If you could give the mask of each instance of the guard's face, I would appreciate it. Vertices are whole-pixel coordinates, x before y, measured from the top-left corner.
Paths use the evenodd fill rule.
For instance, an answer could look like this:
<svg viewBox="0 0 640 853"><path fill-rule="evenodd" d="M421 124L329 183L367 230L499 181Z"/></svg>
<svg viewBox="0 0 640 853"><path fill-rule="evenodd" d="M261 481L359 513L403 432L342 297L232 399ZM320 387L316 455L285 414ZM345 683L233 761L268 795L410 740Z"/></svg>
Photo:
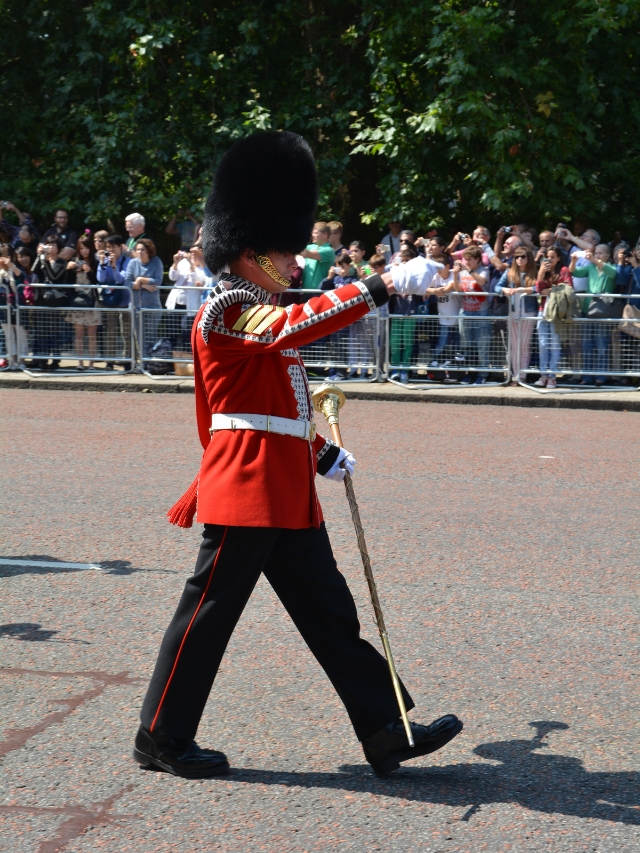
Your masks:
<svg viewBox="0 0 640 853"><path fill-rule="evenodd" d="M290 279L297 266L296 256L292 254L288 254L270 253L268 256L279 273L284 277Z"/></svg>

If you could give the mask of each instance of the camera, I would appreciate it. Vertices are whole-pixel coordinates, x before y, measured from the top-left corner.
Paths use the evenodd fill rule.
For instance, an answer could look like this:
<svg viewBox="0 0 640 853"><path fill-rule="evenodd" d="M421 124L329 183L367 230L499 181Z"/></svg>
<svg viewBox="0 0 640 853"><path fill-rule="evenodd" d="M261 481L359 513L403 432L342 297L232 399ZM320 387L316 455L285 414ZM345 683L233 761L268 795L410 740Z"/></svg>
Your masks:
<svg viewBox="0 0 640 853"><path fill-rule="evenodd" d="M502 229L503 233L508 235L511 234L512 230L511 226L502 226L501 231Z"/></svg>
<svg viewBox="0 0 640 853"><path fill-rule="evenodd" d="M568 226L564 223L558 223L556 227L556 231L558 229L568 230Z"/></svg>
<svg viewBox="0 0 640 853"><path fill-rule="evenodd" d="M469 239L469 235L465 233L464 233L461 235L463 240L465 239Z"/></svg>
<svg viewBox="0 0 640 853"><path fill-rule="evenodd" d="M77 259L74 263L76 268L81 270L85 262L81 259Z"/></svg>
<svg viewBox="0 0 640 853"><path fill-rule="evenodd" d="M2 200L1 205L4 209L8 209L10 205L11 204L7 201L3 201Z"/></svg>

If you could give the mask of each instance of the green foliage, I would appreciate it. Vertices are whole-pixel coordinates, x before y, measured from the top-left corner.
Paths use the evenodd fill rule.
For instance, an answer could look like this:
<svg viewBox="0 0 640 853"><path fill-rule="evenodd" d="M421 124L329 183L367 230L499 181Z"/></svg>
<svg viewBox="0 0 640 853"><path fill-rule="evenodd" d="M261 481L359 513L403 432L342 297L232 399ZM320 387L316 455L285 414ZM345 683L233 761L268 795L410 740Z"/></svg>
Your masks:
<svg viewBox="0 0 640 853"><path fill-rule="evenodd" d="M330 196L340 197L349 166L349 150L345 140L354 114L363 108L369 69L363 53L366 39L352 29L359 18L359 5L349 0L324 0L314 13L312 5L289 0L273 4L252 1L215 5L185 0L178 7L163 0L150 5L111 0L97 0L90 6L62 0L4 0L0 89L5 119L12 127L2 146L3 193L23 207L49 211L61 203L92 221L135 208L165 219L180 208L200 209L218 159L232 140L259 128L292 129L304 134L318 155L324 212L329 213Z"/></svg>
<svg viewBox="0 0 640 853"><path fill-rule="evenodd" d="M492 0L475 4L446 0L285 0L268 4L251 0L213 6L185 0L179 6L160 0L152 6L100 0L88 6L69 0L1 0L3 28L0 68L0 96L5 127L0 155L1 195L36 213L64 204L88 221L102 221L136 208L160 221L181 208L199 212L216 163L230 141L259 128L293 129L308 138L318 159L322 191L321 216L362 213L362 222L382 223L393 215L420 226L469 217L493 220L504 216L537 221L582 214L605 226L638 224L640 110L635 95L640 49L640 0L620 4L609 0L561 0L538 4Z"/></svg>
<svg viewBox="0 0 640 853"><path fill-rule="evenodd" d="M443 3L378 0L369 7L373 22L369 53L372 70L372 109L357 121L356 149L385 159L380 185L382 203L369 216L379 221L393 215L424 225L445 220L514 218L540 222L580 215L606 225L639 226L640 109L634 95L640 64L640 2L633 0L625 5L605 0L556 0L552 3L502 2L495 0L474 4L452 0Z"/></svg>

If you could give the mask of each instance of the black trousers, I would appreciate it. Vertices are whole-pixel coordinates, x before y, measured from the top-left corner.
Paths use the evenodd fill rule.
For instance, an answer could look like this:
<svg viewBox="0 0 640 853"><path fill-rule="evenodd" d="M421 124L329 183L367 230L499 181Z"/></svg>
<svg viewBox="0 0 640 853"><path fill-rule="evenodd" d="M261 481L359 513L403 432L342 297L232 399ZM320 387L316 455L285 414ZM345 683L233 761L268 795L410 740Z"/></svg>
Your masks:
<svg viewBox="0 0 640 853"><path fill-rule="evenodd" d="M141 720L144 727L159 734L180 738L194 738L209 694L229 639L260 576L263 572L344 703L358 738L363 740L400 715L386 659L359 635L360 629L355 604L344 578L338 570L324 524L319 528L298 529L206 526L194 573L187 582L176 612L164 637L155 669L142 709ZM406 709L413 708L413 702L403 686Z"/></svg>

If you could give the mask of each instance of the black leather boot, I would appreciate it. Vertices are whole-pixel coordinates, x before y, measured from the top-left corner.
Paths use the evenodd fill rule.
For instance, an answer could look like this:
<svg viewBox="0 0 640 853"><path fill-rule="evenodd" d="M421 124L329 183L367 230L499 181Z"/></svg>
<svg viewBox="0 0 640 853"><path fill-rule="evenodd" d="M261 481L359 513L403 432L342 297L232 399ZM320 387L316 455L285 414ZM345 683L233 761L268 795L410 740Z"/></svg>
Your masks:
<svg viewBox="0 0 640 853"><path fill-rule="evenodd" d="M152 767L185 778L206 778L226 773L230 769L227 759L223 752L200 748L193 740L173 738L152 734L141 726L136 736L133 757L144 768Z"/></svg>
<svg viewBox="0 0 640 853"><path fill-rule="evenodd" d="M401 762L434 752L451 740L462 730L464 724L454 715L446 715L425 726L415 723L410 723L415 746L409 746L403 723L401 717L362 741L365 756L377 776L384 777L389 775L400 766Z"/></svg>

